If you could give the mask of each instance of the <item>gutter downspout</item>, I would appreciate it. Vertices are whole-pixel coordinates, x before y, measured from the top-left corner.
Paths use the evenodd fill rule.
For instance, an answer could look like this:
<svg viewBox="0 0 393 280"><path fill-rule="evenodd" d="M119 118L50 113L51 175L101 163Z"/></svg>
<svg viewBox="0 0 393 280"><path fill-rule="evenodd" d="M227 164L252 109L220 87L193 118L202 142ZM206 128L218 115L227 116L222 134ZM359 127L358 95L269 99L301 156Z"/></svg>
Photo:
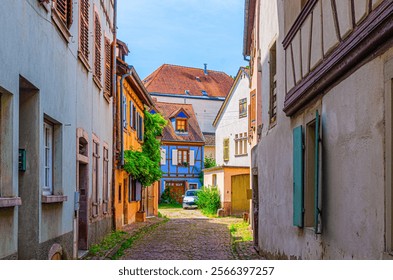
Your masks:
<svg viewBox="0 0 393 280"><path fill-rule="evenodd" d="M117 35L117 0L114 0L113 23L113 27L112 34L113 32L112 53L112 92L113 92L112 96L113 116L112 121L113 125L112 148L112 186L111 190L112 204L112 229L116 229L116 217L114 201L115 201L115 177L116 155L116 142L117 142L115 121L117 114L117 76L116 71L117 73L116 57Z"/></svg>
<svg viewBox="0 0 393 280"><path fill-rule="evenodd" d="M121 148L120 157L120 167L123 167L124 165L124 143L123 119L124 115L123 117L124 112L123 107L124 106L123 101L124 96L123 91L123 83L124 79L132 74L132 72L133 66L129 65L128 68L128 73L123 74L120 81L120 106L121 104L120 113L120 133L121 139L120 144Z"/></svg>

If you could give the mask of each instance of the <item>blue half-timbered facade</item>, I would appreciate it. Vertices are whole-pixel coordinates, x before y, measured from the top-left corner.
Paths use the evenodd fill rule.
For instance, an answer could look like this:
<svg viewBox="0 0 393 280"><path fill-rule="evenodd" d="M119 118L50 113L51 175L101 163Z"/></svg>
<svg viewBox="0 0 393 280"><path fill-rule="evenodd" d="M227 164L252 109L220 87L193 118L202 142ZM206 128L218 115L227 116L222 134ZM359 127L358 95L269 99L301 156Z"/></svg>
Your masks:
<svg viewBox="0 0 393 280"><path fill-rule="evenodd" d="M204 138L197 121L195 115L193 108L191 104L175 104L171 103L157 102L156 107L168 122L163 132L161 151L161 168L163 172L163 176L160 183L160 196L167 188L172 197L181 203L182 195L189 189L196 189L201 187L201 180L200 175L203 168L204 148Z"/></svg>

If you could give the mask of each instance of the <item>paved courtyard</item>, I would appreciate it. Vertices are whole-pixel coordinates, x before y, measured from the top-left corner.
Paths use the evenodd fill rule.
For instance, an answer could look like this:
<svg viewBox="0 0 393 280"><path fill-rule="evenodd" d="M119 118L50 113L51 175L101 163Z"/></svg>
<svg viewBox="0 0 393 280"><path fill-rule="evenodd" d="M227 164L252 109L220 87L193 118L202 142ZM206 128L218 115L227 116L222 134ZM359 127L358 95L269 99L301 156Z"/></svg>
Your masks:
<svg viewBox="0 0 393 280"><path fill-rule="evenodd" d="M127 249L121 259L136 260L149 260L162 259L169 260L173 259L180 260L221 260L244 259L261 259L253 249L251 242L243 244L239 247L238 253L234 253L232 249L230 232L228 228L229 224L241 221L240 218L227 217L225 218L207 218L201 214L199 210L167 209L160 209L161 214L167 216L170 220L151 231L145 234L142 238L135 241L131 248Z"/></svg>

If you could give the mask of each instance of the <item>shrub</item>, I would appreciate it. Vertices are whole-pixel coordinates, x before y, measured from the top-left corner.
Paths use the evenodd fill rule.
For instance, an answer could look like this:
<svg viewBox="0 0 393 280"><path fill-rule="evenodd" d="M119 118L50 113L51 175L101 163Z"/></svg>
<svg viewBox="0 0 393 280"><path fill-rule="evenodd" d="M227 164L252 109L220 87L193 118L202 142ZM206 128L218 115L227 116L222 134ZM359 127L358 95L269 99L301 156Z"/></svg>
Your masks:
<svg viewBox="0 0 393 280"><path fill-rule="evenodd" d="M221 205L220 199L220 195L217 187L208 186L210 187L202 187L201 191L199 192L198 193L198 197L197 204L199 209L201 209L202 213L210 215L216 214Z"/></svg>
<svg viewBox="0 0 393 280"><path fill-rule="evenodd" d="M172 195L170 191L170 188L165 188L165 189L161 196L161 203L172 204L178 204L176 200Z"/></svg>

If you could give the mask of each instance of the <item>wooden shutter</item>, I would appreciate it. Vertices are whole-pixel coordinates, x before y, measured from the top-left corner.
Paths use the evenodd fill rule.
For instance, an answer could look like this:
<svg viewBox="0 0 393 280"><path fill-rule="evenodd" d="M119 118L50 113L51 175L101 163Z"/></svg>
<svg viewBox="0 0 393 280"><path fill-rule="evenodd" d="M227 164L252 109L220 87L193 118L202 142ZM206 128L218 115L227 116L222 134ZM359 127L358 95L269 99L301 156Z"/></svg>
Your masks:
<svg viewBox="0 0 393 280"><path fill-rule="evenodd" d="M112 57L111 44L109 39L105 38L104 48L105 56L105 73L104 90L106 95L108 96L112 96L111 91L112 93L112 70L111 72L112 66L111 68L112 62ZM131 127L132 126L132 122L130 122ZM131 106L130 109L131 111Z"/></svg>
<svg viewBox="0 0 393 280"><path fill-rule="evenodd" d="M303 227L303 217L304 201L304 197L303 193L304 189L303 185L304 179L304 168L303 147L303 143L302 126L297 126L299 127L294 128L293 133L293 226Z"/></svg>
<svg viewBox="0 0 393 280"><path fill-rule="evenodd" d="M315 207L314 212L314 220L315 218L314 225L315 233L321 233L321 227L318 227L320 220L319 221L320 216L319 199L319 142L320 132L319 134L320 124L320 119L318 111L316 111L315 132L315 156L314 183L314 191L315 199L314 203Z"/></svg>
<svg viewBox="0 0 393 280"><path fill-rule="evenodd" d="M195 164L195 152L194 150L190 150L189 153L189 164L190 166L194 166Z"/></svg>
<svg viewBox="0 0 393 280"><path fill-rule="evenodd" d="M224 146L223 153L223 160L225 161L229 161L229 138L225 138L223 141L223 148Z"/></svg>
<svg viewBox="0 0 393 280"><path fill-rule="evenodd" d="M79 36L80 44L79 48L80 47L79 51L81 55L88 63L89 59L89 4L88 0L81 0L80 3L80 32Z"/></svg>
<svg viewBox="0 0 393 280"><path fill-rule="evenodd" d="M68 6L67 8L68 2L67 0L56 0L55 5L56 10L58 14L65 24L67 24L67 12Z"/></svg>
<svg viewBox="0 0 393 280"><path fill-rule="evenodd" d="M256 124L256 111L255 113L256 107L256 90L252 90L250 94L250 126L251 128L255 128Z"/></svg>
<svg viewBox="0 0 393 280"><path fill-rule="evenodd" d="M178 151L175 149L173 149L172 152L172 165L176 166L177 164L178 166L178 157L177 159L178 155Z"/></svg>
<svg viewBox="0 0 393 280"><path fill-rule="evenodd" d="M162 148L160 150L161 158L161 160L160 164L163 165L167 164L166 163L166 149Z"/></svg>
<svg viewBox="0 0 393 280"><path fill-rule="evenodd" d="M94 30L95 34L94 51L94 74L99 81L101 81L101 25L99 16L97 12L96 11L94 18Z"/></svg>

